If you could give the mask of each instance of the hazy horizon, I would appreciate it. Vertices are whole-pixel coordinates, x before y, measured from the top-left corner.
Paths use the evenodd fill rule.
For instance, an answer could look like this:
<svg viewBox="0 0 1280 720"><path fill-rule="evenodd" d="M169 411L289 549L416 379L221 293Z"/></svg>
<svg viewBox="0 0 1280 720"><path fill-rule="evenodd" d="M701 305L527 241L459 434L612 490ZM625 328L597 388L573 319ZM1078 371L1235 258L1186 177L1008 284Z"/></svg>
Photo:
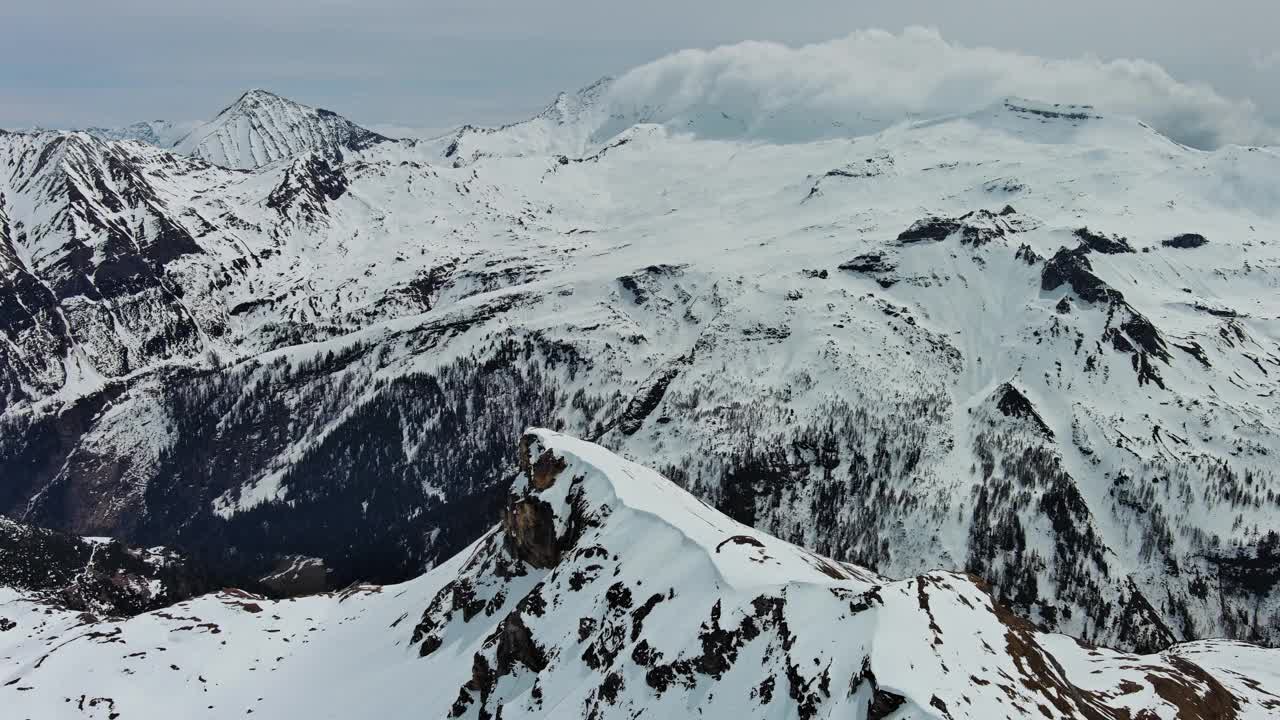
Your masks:
<svg viewBox="0 0 1280 720"><path fill-rule="evenodd" d="M560 91L577 88L605 75L616 75L679 51L758 40L794 46L835 41L857 30L881 27L895 34L912 25L935 28L947 42L968 48L989 48L1051 61L1149 61L1183 84L1208 87L1236 104L1251 106L1260 122L1280 128L1280 47L1270 29L1280 23L1280 7L1247 0L1228 0L1210 9L1139 0L1122 5L1085 0L1063 7L1007 7L997 0L979 0L962 8L931 0L908 0L891 7L856 8L823 0L788 7L717 0L691 5L665 2L608 7L572 0L536 7L499 0L464 4L386 0L359 4L336 0L307 4L291 0L264 5L240 0L215 5L128 0L108 6L68 0L20 7L9 11L10 40L0 51L0 128L113 126L157 118L181 122L208 120L250 87L262 87L310 105L326 107L374 128L446 128L463 123L492 124L520 119L540 109ZM1037 99L1057 100L1050 86Z"/></svg>

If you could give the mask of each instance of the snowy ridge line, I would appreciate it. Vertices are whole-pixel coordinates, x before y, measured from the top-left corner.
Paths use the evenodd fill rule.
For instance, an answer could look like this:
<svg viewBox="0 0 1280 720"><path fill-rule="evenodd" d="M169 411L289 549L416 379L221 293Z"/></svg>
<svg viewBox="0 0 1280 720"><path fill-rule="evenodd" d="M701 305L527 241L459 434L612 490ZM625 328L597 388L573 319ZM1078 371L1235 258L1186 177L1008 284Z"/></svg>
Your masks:
<svg viewBox="0 0 1280 720"><path fill-rule="evenodd" d="M1035 629L993 600L986 585L964 573L935 572L892 581L869 572L834 578L819 571L789 544L759 533L739 534L743 526L699 503L660 475L581 440L531 427L519 445L520 468L498 527L433 570L399 586L355 584L343 590L278 601L230 588L120 621L85 619L8 588L0 590L0 699L19 716L49 718L178 716L215 718L247 713L286 720L326 714L463 718L586 717L621 720L643 712L672 717L698 710L706 717L774 718L919 717L940 720L1016 719L1040 715L1056 720L1141 718L1263 720L1280 711L1277 651L1225 641L1197 641L1147 655L1120 653ZM730 576L752 582L723 582L713 566L731 567ZM749 536L755 543L718 540Z"/></svg>
<svg viewBox="0 0 1280 720"><path fill-rule="evenodd" d="M573 478L573 485L560 485L539 495L556 509L557 522L564 522L568 498L559 492L583 492L590 505L609 505L615 513L624 509L658 521L675 531L702 554L720 579L737 591L786 582L808 582L821 585L848 579L839 564L827 561L816 567L811 553L719 515L714 509L647 467L620 459L600 446L547 430L531 428L526 431L520 452L538 463L545 452L564 461L566 466L561 472ZM727 543L755 547L760 555L770 555L771 562L749 561L744 556L721 552ZM512 489L514 494L528 491L527 474L518 478ZM864 581L878 580L874 574L865 573ZM778 576L774 579L765 568L770 566Z"/></svg>

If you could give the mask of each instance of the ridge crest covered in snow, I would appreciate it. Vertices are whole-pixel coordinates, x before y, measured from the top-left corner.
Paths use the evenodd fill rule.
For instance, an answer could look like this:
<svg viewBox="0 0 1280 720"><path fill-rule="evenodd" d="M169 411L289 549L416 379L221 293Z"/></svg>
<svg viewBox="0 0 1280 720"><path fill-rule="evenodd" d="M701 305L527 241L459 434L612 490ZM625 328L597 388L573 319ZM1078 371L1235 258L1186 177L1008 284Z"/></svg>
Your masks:
<svg viewBox="0 0 1280 720"><path fill-rule="evenodd" d="M965 574L933 572L897 581L814 555L742 526L694 499L658 474L585 442L551 431L530 429L520 443L520 472L504 502L502 525L424 576L397 586L364 585L281 602L230 589L124 620L104 622L45 607L20 593L3 589L0 680L6 706L24 717L140 716L224 717L230 713L274 717L346 716L484 718L552 717L631 718L642 712L669 717L691 714L748 718L926 717L946 720L1043 717L1097 719L1138 717L1262 719L1278 711L1276 651L1223 641L1188 643L1145 657L1120 653L1037 631L993 600L984 584Z"/></svg>

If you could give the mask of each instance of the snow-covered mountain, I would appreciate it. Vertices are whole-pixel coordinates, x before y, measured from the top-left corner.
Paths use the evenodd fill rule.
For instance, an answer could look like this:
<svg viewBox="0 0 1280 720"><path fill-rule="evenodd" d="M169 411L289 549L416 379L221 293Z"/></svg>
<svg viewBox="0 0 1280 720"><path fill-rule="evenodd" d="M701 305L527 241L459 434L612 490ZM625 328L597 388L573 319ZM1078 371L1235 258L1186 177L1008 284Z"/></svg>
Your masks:
<svg viewBox="0 0 1280 720"><path fill-rule="evenodd" d="M249 170L306 151L313 151L334 160L340 160L344 151L358 151L389 140L328 110L306 106L261 89L255 89L247 92L217 115L213 120L192 130L173 145L177 152L227 168Z"/></svg>
<svg viewBox="0 0 1280 720"><path fill-rule="evenodd" d="M900 578L948 568L986 578L997 596L1042 628L1139 651L1206 636L1280 643L1280 493L1272 460L1280 450L1280 328L1273 298L1280 279L1280 154L1271 148L1187 149L1130 117L1012 98L978 111L873 131L820 118L823 140L771 137L764 122L739 137L714 122L714 108L637 117L615 112L608 81L557 101L531 121L419 141L276 146L278 154L195 157L73 133L0 134L1 347L0 512L66 531L180 548L238 577L260 580L297 557L322 560L330 583L403 581L447 559L486 531L502 503L511 436L529 425L558 427L648 463L733 518L822 554Z"/></svg>
<svg viewBox="0 0 1280 720"><path fill-rule="evenodd" d="M100 622L55 610L12 590L0 590L0 696L14 717L254 717L611 718L657 717L936 718L1269 718L1280 712L1280 652L1229 641L1200 641L1143 656L1120 653L1037 631L994 600L981 580L961 573L933 572L896 580L792 546L722 515L649 468L625 461L598 446L545 430L533 430L520 442L520 471L502 505L501 523L437 569L399 586L355 585L338 592L278 602L231 589L121 621Z"/></svg>

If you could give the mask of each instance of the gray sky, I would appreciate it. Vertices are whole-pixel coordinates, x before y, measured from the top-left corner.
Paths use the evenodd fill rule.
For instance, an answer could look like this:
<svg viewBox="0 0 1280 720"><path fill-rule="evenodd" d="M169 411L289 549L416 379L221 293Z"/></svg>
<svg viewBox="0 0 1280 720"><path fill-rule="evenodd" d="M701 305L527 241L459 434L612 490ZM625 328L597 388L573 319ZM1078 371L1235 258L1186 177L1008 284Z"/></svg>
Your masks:
<svg viewBox="0 0 1280 720"><path fill-rule="evenodd" d="M1253 100L1270 125L1280 125L1280 5L1272 0L962 0L797 0L765 2L754 0L449 0L165 0L5 0L0 33L0 127L114 125L154 118L181 120L209 118L251 86L267 88L306 103L326 107L365 123L439 128L462 122L490 123L518 119L541 107L560 89L573 89L606 74L614 74L680 49L759 39L798 44L825 40L873 26L896 32L909 25L935 26L948 42L994 47L1050 57L1142 58L1157 62L1181 81L1208 83L1226 97Z"/></svg>

